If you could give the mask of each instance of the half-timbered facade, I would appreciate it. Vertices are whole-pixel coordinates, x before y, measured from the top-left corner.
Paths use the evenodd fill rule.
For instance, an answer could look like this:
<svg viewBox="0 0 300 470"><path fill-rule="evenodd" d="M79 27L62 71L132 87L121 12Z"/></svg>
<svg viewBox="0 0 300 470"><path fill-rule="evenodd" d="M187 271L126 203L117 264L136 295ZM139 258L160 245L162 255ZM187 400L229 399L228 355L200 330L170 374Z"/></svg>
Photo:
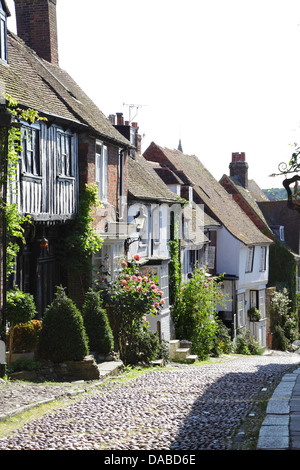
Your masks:
<svg viewBox="0 0 300 470"><path fill-rule="evenodd" d="M10 193L8 203L17 203L19 213L31 216L31 223L25 227L26 244L22 245L18 256L16 272L9 285L17 285L23 290L34 294L40 318L51 300L56 286L62 284L68 286L68 294L77 302L81 302L83 291L74 273L67 272L59 261L59 255L62 245L62 237L72 229L77 212L80 195L86 184L96 183L102 206L94 213L95 227L106 243L108 239L123 248L123 240L120 233L123 205L122 195L127 192L127 151L133 146L118 131L67 73L59 67L57 40L56 13L56 0L15 0L15 6L18 35L5 31L7 54L0 62L0 80L1 92L13 96L21 109L33 108L46 120L38 120L33 124L21 121L22 143L14 191ZM5 16L9 12L4 8L5 2L0 1L0 10ZM2 97L2 108L6 109L7 101ZM113 222L114 229L109 231Z"/></svg>

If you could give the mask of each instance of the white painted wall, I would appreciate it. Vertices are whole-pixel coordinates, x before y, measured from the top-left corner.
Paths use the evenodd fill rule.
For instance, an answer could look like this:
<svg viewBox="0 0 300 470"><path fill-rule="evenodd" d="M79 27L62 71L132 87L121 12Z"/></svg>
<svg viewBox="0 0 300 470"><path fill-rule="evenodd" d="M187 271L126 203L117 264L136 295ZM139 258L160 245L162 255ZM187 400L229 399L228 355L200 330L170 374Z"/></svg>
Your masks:
<svg viewBox="0 0 300 470"><path fill-rule="evenodd" d="M252 272L246 274L246 267L248 248L245 246L241 246L240 252L239 267L239 287L250 288L257 288L261 285L266 285L268 281L268 272L269 268L268 263L268 247L267 250L267 254L266 271L260 271L261 247L259 246L255 246L254 255L254 259Z"/></svg>
<svg viewBox="0 0 300 470"><path fill-rule="evenodd" d="M261 246L256 245L254 251L253 265L251 273L246 271L248 247L236 239L223 227L217 232L217 273L220 274L226 273L238 276L236 293L237 295L237 326L247 328L258 340L262 346L266 346L265 291L268 281L268 277L269 265L268 261L269 255L269 247L267 247L266 262L266 269L261 271ZM253 323L249 321L247 313L251 305L250 300L250 290L258 291L259 302L257 306L261 311L263 315L263 319L259 322Z"/></svg>
<svg viewBox="0 0 300 470"><path fill-rule="evenodd" d="M217 231L217 247L216 266L216 270L218 274L228 273L227 274L239 275L240 267L240 251L242 243L232 236L224 226L221 229Z"/></svg>

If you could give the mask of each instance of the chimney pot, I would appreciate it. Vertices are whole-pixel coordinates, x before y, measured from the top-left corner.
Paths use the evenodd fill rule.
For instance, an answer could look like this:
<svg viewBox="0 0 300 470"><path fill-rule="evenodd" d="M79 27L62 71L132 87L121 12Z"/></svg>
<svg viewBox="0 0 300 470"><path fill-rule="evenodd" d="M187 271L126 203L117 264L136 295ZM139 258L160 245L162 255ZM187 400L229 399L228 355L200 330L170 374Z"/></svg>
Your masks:
<svg viewBox="0 0 300 470"><path fill-rule="evenodd" d="M116 113L117 119L117 125L124 125L123 114L124 113Z"/></svg>

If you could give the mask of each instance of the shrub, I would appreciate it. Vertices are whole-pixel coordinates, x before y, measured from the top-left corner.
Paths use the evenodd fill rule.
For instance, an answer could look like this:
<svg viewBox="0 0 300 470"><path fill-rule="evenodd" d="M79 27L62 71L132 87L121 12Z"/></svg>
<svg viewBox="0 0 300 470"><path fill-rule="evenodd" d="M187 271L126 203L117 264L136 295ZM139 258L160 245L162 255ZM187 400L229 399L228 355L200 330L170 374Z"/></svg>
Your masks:
<svg viewBox="0 0 300 470"><path fill-rule="evenodd" d="M125 364L129 363L128 357L133 355L131 349L136 347L137 343L141 345L140 338L146 338L141 331L148 328L147 315L157 315L164 304L163 293L159 288L157 278L152 278L151 273L141 273L137 264L138 258L137 254L132 262L129 266L125 261L122 262L123 270L120 274L117 280L112 283L108 297L111 323L114 335L115 343L121 358Z"/></svg>
<svg viewBox="0 0 300 470"><path fill-rule="evenodd" d="M41 362L32 360L33 359L29 359L27 360L17 360L12 363L8 368L9 372L13 372L24 371L24 370L29 371L39 369L41 368L42 364Z"/></svg>
<svg viewBox="0 0 300 470"><path fill-rule="evenodd" d="M288 350L289 346L289 342L283 331L282 327L280 325L276 325L273 332L272 337L272 347L277 350L286 351Z"/></svg>
<svg viewBox="0 0 300 470"><path fill-rule="evenodd" d="M289 298L287 289L283 287L282 291L275 292L270 304L270 314L272 338L272 346L274 349L287 350L290 343L297 339L298 327L297 314L291 312L290 307L291 302Z"/></svg>
<svg viewBox="0 0 300 470"><path fill-rule="evenodd" d="M19 323L23 323L33 319L37 312L36 305L35 307L34 297L30 294L23 292L17 287L7 292L7 308L6 319L11 325L15 325Z"/></svg>
<svg viewBox="0 0 300 470"><path fill-rule="evenodd" d="M165 341L160 342L159 338L157 333L149 330L143 329L137 332L131 344L131 347L127 354L127 362L132 365L143 364L148 365L154 360L158 359L162 359L167 362L169 359L169 349Z"/></svg>
<svg viewBox="0 0 300 470"><path fill-rule="evenodd" d="M37 312L33 296L31 294L23 292L17 287L7 292L7 305L6 318L10 325L9 347L8 364L12 363L11 362L11 358L13 347L14 327L18 324L27 322L34 318Z"/></svg>
<svg viewBox="0 0 300 470"><path fill-rule="evenodd" d="M239 330L236 339L235 351L237 354L250 355L261 355L262 353L262 349L259 344L255 337L251 334L249 330Z"/></svg>
<svg viewBox="0 0 300 470"><path fill-rule="evenodd" d="M215 335L213 339L213 345L211 351L211 355L217 357L222 354L227 354L231 352L232 350L232 343L228 328L226 326L220 319L217 319L216 322L217 327Z"/></svg>
<svg viewBox="0 0 300 470"><path fill-rule="evenodd" d="M38 342L38 338L40 331L42 327L42 321L34 319L26 323L21 323L14 326L13 334L12 351L16 352L29 351L33 351L36 349Z"/></svg>
<svg viewBox="0 0 300 470"><path fill-rule="evenodd" d="M38 355L42 358L56 363L70 360L81 361L88 353L88 340L85 329L82 316L73 301L67 297L65 291L62 287L58 287L53 301L46 310L43 320L43 327L40 334L38 345Z"/></svg>
<svg viewBox="0 0 300 470"><path fill-rule="evenodd" d="M176 336L181 339L184 338L192 342L192 348L194 353L198 355L200 359L204 359L208 357L214 346L215 338L218 331L218 326L216 320L216 307L218 304L226 308L225 298L221 290L221 285L218 279L214 278L208 278L206 270L204 269L195 268L191 279L182 287L176 303L176 308L172 310L172 318L174 322L176 331Z"/></svg>
<svg viewBox="0 0 300 470"><path fill-rule="evenodd" d="M91 289L85 294L85 300L83 305L82 312L86 332L89 339L89 346L91 350L100 353L108 353L114 349L114 342L113 335L106 312L102 305L102 301L99 293Z"/></svg>

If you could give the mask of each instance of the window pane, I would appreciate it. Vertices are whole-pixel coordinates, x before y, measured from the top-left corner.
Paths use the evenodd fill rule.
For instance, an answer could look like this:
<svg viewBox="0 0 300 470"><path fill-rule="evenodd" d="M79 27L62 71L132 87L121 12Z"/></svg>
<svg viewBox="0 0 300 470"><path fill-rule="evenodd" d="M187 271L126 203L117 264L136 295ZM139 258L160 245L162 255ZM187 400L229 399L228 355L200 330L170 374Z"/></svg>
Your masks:
<svg viewBox="0 0 300 470"><path fill-rule="evenodd" d="M0 26L1 30L0 32L1 48L0 52L1 54L1 59L6 60L6 28L5 21L1 16Z"/></svg>
<svg viewBox="0 0 300 470"><path fill-rule="evenodd" d="M72 175L71 174L71 169L70 165L71 159L71 140L70 136L66 136L65 141L66 148L65 167L65 174L68 176Z"/></svg>
<svg viewBox="0 0 300 470"><path fill-rule="evenodd" d="M59 133L57 133L57 170L60 175L62 172L62 166L61 149L61 134Z"/></svg>

